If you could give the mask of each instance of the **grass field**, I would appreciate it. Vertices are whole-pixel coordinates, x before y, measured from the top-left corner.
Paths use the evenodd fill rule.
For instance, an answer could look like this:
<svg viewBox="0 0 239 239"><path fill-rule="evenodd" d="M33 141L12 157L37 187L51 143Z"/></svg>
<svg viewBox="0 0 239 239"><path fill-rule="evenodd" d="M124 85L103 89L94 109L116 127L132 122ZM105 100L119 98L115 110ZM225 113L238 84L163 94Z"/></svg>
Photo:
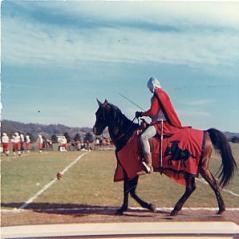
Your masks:
<svg viewBox="0 0 239 239"><path fill-rule="evenodd" d="M29 207L34 208L74 207L85 206L103 206L116 207L121 205L123 193L122 192L122 183L113 183L113 176L116 164L115 156L113 151L92 151L82 158L71 168L65 174L64 178L54 184L34 201ZM39 191L45 185L51 181L55 176L57 172L63 169L77 158L82 153L76 152L43 152L42 154L38 153L32 153L18 157L2 157L1 164L2 175L1 180L2 187L1 191L2 195L2 208L9 209L20 206ZM168 178L157 173L152 175L142 176L139 181L138 194L147 201L155 203L159 207L172 207L184 191L184 187L176 184ZM212 190L207 185L197 182L197 188L186 204L187 207L217 207L216 199ZM227 207L239 207L239 198L225 192L222 192ZM239 194L239 173L238 170L230 185L226 188L238 194ZM221 161L215 154L210 166L215 173L219 166ZM239 164L239 144L233 144L232 147L238 166ZM138 206L131 198L130 200L130 206Z"/></svg>

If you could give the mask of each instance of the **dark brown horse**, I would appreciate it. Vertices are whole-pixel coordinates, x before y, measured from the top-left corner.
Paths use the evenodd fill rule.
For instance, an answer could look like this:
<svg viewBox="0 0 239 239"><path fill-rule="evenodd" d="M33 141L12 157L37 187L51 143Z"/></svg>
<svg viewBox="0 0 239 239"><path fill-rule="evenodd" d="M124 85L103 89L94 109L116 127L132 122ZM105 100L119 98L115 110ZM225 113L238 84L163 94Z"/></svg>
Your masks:
<svg viewBox="0 0 239 239"><path fill-rule="evenodd" d="M230 146L224 134L218 130L214 129L209 129L204 131L205 137L205 142L202 160L198 171L201 175L209 184L216 196L219 209L218 214L225 212L225 205L220 192L220 186L223 187L227 185L233 176L234 173L237 166L232 154ZM132 134L140 126L134 123L125 116L121 112L117 107L107 102L107 99L103 104L97 100L99 105L99 107L96 113L96 121L92 131L97 135L100 135L107 126L112 140L116 147L116 151L118 151L125 145ZM155 212L156 211L155 206L142 200L136 193L136 189L138 181L138 176L129 180L126 173L124 171L124 198L122 206L117 210L117 214L121 214L128 209L128 198L129 194L143 207ZM185 172L184 177L186 181L186 190L175 206L170 215L173 216L177 214L181 209L188 198L196 188L195 180L195 176ZM213 147L220 152L222 160L219 176L220 180L219 184L217 181L209 170L209 161L211 157Z"/></svg>

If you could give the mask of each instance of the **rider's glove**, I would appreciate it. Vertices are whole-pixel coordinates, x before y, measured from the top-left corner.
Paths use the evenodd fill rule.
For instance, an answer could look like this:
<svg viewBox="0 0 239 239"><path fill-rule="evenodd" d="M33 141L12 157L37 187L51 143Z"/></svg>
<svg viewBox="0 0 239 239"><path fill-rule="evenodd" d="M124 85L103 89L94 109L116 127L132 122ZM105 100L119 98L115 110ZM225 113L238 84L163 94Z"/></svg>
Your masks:
<svg viewBox="0 0 239 239"><path fill-rule="evenodd" d="M135 114L136 119L137 118L142 117L143 113L144 112L139 112L138 110Z"/></svg>

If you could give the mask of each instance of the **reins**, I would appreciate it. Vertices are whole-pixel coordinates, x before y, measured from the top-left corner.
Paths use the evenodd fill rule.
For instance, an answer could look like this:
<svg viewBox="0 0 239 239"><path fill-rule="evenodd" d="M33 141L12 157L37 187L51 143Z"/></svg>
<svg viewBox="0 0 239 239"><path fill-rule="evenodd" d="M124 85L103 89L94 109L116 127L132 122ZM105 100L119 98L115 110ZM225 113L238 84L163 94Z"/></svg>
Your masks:
<svg viewBox="0 0 239 239"><path fill-rule="evenodd" d="M132 121L131 119L131 124L125 133L126 134L124 134L118 138L116 139L119 140L120 140L125 137L128 136L129 132L131 131L132 127L134 124L134 120L137 118L138 120L138 127L139 125L139 119L137 117L134 117Z"/></svg>

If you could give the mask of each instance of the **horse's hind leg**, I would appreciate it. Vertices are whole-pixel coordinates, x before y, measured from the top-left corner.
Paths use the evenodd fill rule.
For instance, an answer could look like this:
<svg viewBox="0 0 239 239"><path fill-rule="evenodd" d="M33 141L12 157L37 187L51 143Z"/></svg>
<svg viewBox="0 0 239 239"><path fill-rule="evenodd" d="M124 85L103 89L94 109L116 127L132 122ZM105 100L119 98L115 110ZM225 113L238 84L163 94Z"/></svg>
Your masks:
<svg viewBox="0 0 239 239"><path fill-rule="evenodd" d="M180 211L186 201L192 193L196 188L195 181L195 177L192 175L185 173L184 175L186 182L186 189L184 193L180 199L179 199L174 208L170 214L172 216L173 216L177 215L178 211Z"/></svg>
<svg viewBox="0 0 239 239"><path fill-rule="evenodd" d="M218 204L219 209L218 214L222 214L225 210L225 205L222 197L220 192L220 188L217 181L209 170L205 168L201 168L200 171L200 173L202 176L208 183L213 190L216 196Z"/></svg>
<svg viewBox="0 0 239 239"><path fill-rule="evenodd" d="M146 202L141 199L136 193L136 189L138 181L138 177L133 178L135 179L130 180L130 194L132 197L132 198L136 200L136 202L144 208L146 208L153 212L156 212L156 207L152 204Z"/></svg>
<svg viewBox="0 0 239 239"><path fill-rule="evenodd" d="M199 171L203 178L208 182L210 186L213 190L216 196L218 204L219 209L218 214L220 214L224 212L225 210L225 205L220 192L220 188L217 181L211 173L208 168L209 168L209 161L211 157L212 153L212 146L211 139L210 141L208 134L207 136L204 156L202 159L201 166L199 169Z"/></svg>

